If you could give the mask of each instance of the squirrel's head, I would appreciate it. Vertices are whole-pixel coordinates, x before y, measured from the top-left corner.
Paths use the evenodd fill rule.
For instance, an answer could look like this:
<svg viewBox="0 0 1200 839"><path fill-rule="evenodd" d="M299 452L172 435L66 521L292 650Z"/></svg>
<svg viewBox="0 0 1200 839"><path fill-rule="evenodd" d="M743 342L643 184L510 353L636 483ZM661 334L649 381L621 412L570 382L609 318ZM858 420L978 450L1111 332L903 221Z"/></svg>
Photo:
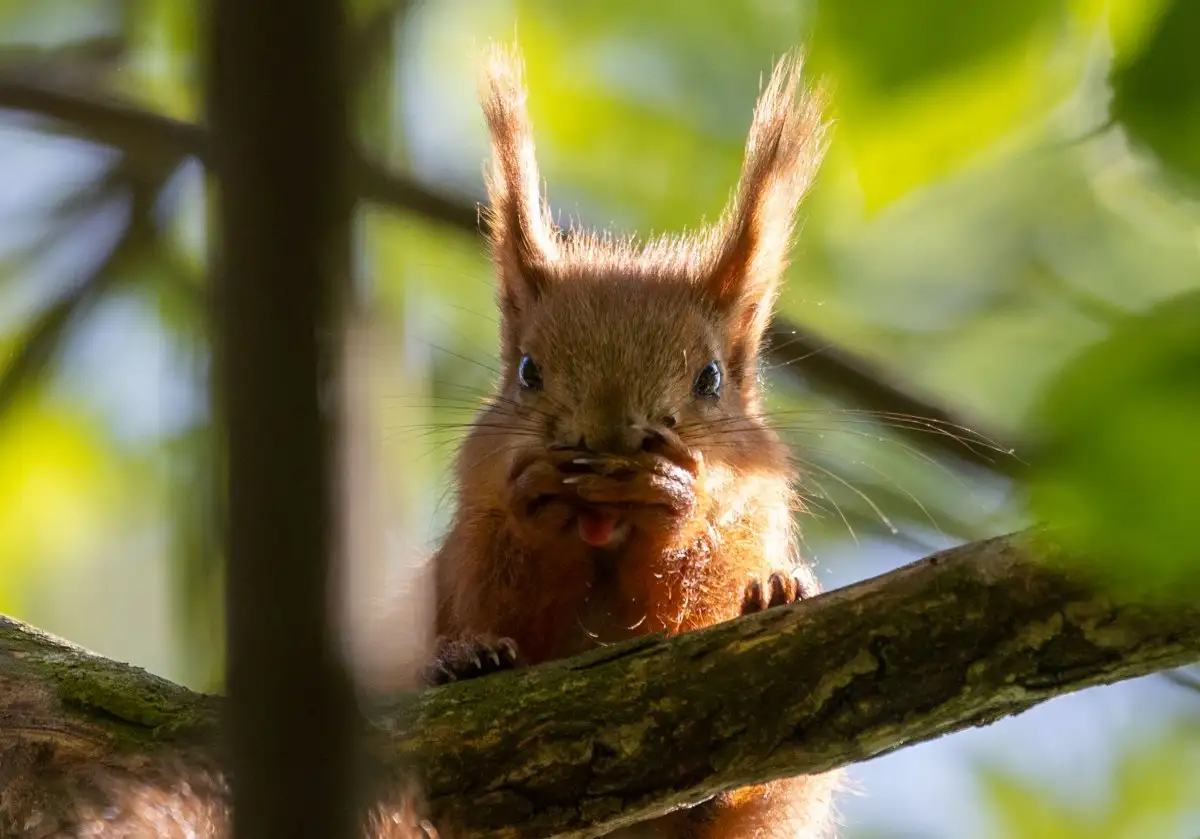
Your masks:
<svg viewBox="0 0 1200 839"><path fill-rule="evenodd" d="M802 89L798 56L779 61L754 110L741 177L727 209L716 223L690 236L665 237L641 245L583 230L559 231L553 224L542 196L518 53L498 47L490 53L483 79L482 102L492 141L493 164L488 178L490 241L499 284L497 296L501 319L501 399L547 442L618 454L653 447L665 433L717 457L758 414L758 363L760 350L789 251L797 206L813 180L825 147L821 97Z"/></svg>

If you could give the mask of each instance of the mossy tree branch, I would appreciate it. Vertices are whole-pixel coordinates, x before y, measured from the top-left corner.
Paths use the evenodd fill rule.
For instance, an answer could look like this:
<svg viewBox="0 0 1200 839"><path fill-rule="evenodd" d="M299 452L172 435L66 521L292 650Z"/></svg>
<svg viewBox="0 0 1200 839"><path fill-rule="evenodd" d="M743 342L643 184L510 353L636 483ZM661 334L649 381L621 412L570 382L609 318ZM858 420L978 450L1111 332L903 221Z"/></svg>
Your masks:
<svg viewBox="0 0 1200 839"><path fill-rule="evenodd" d="M890 573L800 603L670 639L651 636L561 662L419 693L389 697L370 712L373 754L381 769L399 772L416 767L435 825L455 837L594 836L744 784L828 770L1015 714L1062 694L1200 662L1200 608L1117 601L1062 568L1078 567L1046 532L1032 531L953 548ZM0 750L40 744L46 763L87 760L119 763L161 753L216 766L222 699L196 695L133 668L99 659L12 621L0 621Z"/></svg>

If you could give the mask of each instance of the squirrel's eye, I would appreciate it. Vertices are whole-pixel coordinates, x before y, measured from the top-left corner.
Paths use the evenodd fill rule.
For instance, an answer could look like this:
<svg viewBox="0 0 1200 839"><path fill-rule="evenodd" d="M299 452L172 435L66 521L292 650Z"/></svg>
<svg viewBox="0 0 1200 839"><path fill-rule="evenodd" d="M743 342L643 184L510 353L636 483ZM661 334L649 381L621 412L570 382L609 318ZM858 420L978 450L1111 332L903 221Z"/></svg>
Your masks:
<svg viewBox="0 0 1200 839"><path fill-rule="evenodd" d="M523 389L530 390L536 390L542 388L542 378L540 372L530 355L526 354L521 358L517 373L518 383Z"/></svg>
<svg viewBox="0 0 1200 839"><path fill-rule="evenodd" d="M717 361L713 361L700 371L693 385L693 394L699 398L719 398L722 381L721 367Z"/></svg>

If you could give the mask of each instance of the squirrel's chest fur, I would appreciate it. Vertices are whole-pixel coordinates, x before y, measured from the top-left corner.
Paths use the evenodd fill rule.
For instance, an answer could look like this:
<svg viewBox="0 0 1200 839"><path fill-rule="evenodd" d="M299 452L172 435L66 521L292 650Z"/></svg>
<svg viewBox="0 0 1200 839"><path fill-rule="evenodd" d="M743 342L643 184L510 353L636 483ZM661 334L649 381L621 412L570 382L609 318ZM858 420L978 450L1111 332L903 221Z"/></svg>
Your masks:
<svg viewBox="0 0 1200 839"><path fill-rule="evenodd" d="M705 522L687 542L674 546L645 546L635 542L611 552L588 548L531 551L514 542L505 532L501 516L488 517L481 526L458 528L438 558L442 595L438 632L442 634L486 633L514 638L530 664L565 657L647 633L663 631L672 634L736 617L746 580L778 567L777 557L791 558L789 532L761 511L752 510L714 524Z"/></svg>

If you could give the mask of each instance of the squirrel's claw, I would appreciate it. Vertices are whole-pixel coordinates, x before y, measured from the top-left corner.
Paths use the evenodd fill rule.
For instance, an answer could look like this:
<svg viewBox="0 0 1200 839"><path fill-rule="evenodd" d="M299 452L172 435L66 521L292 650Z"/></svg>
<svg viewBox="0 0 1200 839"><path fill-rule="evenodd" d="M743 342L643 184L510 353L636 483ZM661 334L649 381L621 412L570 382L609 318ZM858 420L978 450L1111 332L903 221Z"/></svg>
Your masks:
<svg viewBox="0 0 1200 839"><path fill-rule="evenodd" d="M802 569L798 567L787 573L775 572L770 575L765 588L758 579L752 579L747 583L744 593L741 614L745 615L811 598L817 593L813 585L805 576Z"/></svg>
<svg viewBox="0 0 1200 839"><path fill-rule="evenodd" d="M511 639L483 635L460 639L439 638L438 651L433 662L425 670L425 683L432 686L489 675L493 673L518 667L520 663L516 642Z"/></svg>

